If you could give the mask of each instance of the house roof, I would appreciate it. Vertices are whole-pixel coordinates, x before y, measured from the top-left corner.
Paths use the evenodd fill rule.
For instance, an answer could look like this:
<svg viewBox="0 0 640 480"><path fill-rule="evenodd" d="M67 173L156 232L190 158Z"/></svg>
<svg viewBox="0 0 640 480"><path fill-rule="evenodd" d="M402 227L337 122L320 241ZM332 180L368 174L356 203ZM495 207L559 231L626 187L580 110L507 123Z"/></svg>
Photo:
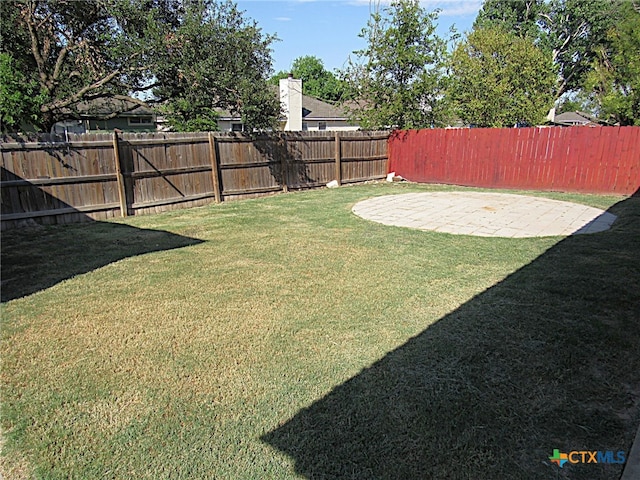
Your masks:
<svg viewBox="0 0 640 480"><path fill-rule="evenodd" d="M561 125L581 125L598 124L598 121L593 119L587 114L582 112L577 111L575 112L566 112L554 116L553 123Z"/></svg>
<svg viewBox="0 0 640 480"><path fill-rule="evenodd" d="M347 120L348 117L344 109L307 95L303 95L302 101L303 113L303 119L308 120Z"/></svg>

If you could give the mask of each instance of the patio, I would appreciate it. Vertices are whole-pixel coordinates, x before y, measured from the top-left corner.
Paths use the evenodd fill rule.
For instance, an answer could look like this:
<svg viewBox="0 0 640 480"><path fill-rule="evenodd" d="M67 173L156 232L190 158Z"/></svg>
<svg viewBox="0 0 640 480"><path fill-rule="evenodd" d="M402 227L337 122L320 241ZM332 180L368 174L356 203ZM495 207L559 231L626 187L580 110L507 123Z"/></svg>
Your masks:
<svg viewBox="0 0 640 480"><path fill-rule="evenodd" d="M524 238L529 237L560 236L595 233L608 230L617 217L600 209L575 203L531 196L488 192L431 192L381 196L359 202L351 210L360 217L383 224L439 232L490 237Z"/></svg>

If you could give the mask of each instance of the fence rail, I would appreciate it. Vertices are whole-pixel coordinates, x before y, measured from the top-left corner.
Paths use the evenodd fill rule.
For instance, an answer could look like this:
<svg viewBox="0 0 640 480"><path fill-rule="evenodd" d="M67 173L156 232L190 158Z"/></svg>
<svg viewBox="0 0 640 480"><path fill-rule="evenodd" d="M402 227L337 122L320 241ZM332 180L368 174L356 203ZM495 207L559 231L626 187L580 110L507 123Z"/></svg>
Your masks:
<svg viewBox="0 0 640 480"><path fill-rule="evenodd" d="M4 138L0 145L2 172L0 180L3 230L32 221L47 224L107 219L118 216L136 215L201 205L226 199L321 186L333 180L346 183L383 178L387 171L387 150L388 132L290 132L253 138L237 134L204 133L186 134L91 134L73 135L63 138L50 135Z"/></svg>
<svg viewBox="0 0 640 480"><path fill-rule="evenodd" d="M401 131L393 133L389 142L389 169L406 178L415 182L453 184L492 188L510 188L602 193L633 194L640 186L640 127L555 127L549 128L495 129L453 129Z"/></svg>

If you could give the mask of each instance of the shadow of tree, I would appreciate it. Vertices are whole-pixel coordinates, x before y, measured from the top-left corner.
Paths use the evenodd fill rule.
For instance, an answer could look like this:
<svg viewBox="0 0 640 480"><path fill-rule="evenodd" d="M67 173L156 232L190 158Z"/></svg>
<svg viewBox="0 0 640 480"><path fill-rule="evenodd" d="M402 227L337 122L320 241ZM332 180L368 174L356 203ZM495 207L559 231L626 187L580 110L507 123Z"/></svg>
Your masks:
<svg viewBox="0 0 640 480"><path fill-rule="evenodd" d="M315 185L317 184L317 180L309 176L308 168L302 157L302 153L297 146L296 139L300 140L303 138L301 134L294 132L288 132L264 137L259 136L254 138L254 146L269 163L270 173L278 185L285 185L289 188L303 188Z"/></svg>
<svg viewBox="0 0 640 480"><path fill-rule="evenodd" d="M67 163L65 155L69 155L69 152L73 151L75 155L86 157L84 150L72 147L67 138L63 135L53 133L49 134L45 133L26 133L22 134L7 133L0 135L0 142L5 143L16 143L20 144L33 143L38 143L43 151L53 158L64 168L77 173L77 169ZM74 133L71 137L75 137Z"/></svg>
<svg viewBox="0 0 640 480"><path fill-rule="evenodd" d="M1 270L2 274L1 300L4 302L40 291L79 274L86 273L121 259L153 252L174 249L199 244L201 240L174 234L167 231L143 229L121 224L104 222L95 222L77 225L67 225L48 227L33 227L2 232Z"/></svg>
<svg viewBox="0 0 640 480"><path fill-rule="evenodd" d="M629 451L640 416L640 197L622 200L608 211L619 217L610 232L567 237L537 259L463 305L261 438L295 460L296 472L309 479L404 479L435 478L440 479L565 478L593 480L619 478L623 465L566 464L562 470L548 460L555 447L564 453L574 450Z"/></svg>

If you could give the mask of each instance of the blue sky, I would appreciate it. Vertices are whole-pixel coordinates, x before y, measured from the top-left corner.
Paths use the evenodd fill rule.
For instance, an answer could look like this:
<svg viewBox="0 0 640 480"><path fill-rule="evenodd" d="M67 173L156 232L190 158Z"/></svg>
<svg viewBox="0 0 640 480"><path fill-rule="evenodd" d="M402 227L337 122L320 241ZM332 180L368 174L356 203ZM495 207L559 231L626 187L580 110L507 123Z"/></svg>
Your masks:
<svg viewBox="0 0 640 480"><path fill-rule="evenodd" d="M312 55L321 59L326 69L331 70L343 68L352 51L365 47L365 42L357 36L368 21L370 14L371 4L370 0L236 0L239 9L245 11L245 15L257 21L264 33L275 34L281 40L273 44L274 71L288 71L296 58L307 55ZM453 23L460 32L469 30L481 6L482 0L422 0L422 5L426 10L431 11L437 8L441 10L438 22L438 34L444 37Z"/></svg>

